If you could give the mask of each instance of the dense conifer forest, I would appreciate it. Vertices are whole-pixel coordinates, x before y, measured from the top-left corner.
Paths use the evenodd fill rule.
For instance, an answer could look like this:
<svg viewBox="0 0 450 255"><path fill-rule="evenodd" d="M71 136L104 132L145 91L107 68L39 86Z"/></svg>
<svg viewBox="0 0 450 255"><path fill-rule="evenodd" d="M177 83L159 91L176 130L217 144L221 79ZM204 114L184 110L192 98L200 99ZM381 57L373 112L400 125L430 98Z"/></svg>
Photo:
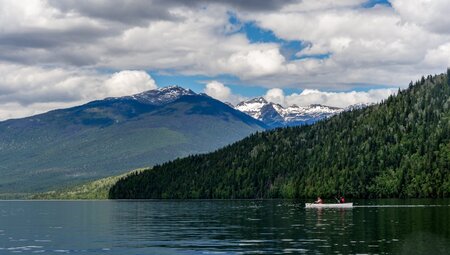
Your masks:
<svg viewBox="0 0 450 255"><path fill-rule="evenodd" d="M109 193L110 198L220 198L296 198L322 196L331 197L338 193L351 197L367 198L372 197L445 197L450 195L450 70L445 74L425 77L378 104L363 109L346 112L311 126L291 127L256 133L240 141L209 154L191 156L169 162L119 180Z"/></svg>

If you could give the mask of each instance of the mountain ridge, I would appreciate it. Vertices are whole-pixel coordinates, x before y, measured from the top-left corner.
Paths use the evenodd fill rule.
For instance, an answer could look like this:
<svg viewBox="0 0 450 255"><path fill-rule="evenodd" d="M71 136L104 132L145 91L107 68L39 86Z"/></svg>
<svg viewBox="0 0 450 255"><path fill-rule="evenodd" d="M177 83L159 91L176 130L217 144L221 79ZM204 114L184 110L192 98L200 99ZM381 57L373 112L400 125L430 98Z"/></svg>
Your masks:
<svg viewBox="0 0 450 255"><path fill-rule="evenodd" d="M287 126L292 126L312 124L322 119L328 118L344 111L348 108L342 108L322 105L320 104L311 104L308 106L304 106L292 105L284 108L282 105L267 101L264 97L257 97L255 98L241 102L235 106L235 109L239 110L263 122L272 128Z"/></svg>

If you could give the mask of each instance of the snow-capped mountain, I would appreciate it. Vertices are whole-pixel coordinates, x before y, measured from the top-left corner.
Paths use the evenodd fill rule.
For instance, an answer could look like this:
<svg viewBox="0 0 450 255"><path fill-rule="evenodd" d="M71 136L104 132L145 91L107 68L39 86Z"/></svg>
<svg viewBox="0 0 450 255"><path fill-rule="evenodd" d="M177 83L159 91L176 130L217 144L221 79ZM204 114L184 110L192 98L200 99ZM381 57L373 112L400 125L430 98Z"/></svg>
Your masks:
<svg viewBox="0 0 450 255"><path fill-rule="evenodd" d="M286 108L280 105L268 101L262 97L258 97L247 101L242 102L235 106L235 109L239 110L251 116L256 119L260 120L270 127L293 126L298 125L311 124L319 120L330 117L343 111L345 109L334 107L326 106L318 104L314 104L307 106L301 106L293 105Z"/></svg>
<svg viewBox="0 0 450 255"><path fill-rule="evenodd" d="M268 105L273 105L273 103L269 103L267 100L262 97L258 97L247 101L244 101L236 105L235 108L236 109L249 115L256 119L260 119L260 118L263 113L262 108Z"/></svg>
<svg viewBox="0 0 450 255"><path fill-rule="evenodd" d="M161 88L145 91L134 95L121 97L117 97L107 98L107 100L112 100L123 99L127 100L131 99L136 100L141 103L152 105L162 105L173 102L180 98L180 97L188 95L189 96L198 95L198 94L189 89L186 89L179 86L174 85L174 86L163 87Z"/></svg>

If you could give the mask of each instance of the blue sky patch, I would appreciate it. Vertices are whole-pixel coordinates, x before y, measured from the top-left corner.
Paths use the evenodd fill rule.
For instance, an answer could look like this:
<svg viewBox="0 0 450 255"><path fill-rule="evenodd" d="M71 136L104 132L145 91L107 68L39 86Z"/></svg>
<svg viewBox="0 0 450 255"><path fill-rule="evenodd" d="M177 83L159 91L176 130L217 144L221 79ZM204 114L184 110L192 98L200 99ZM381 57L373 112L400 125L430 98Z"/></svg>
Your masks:
<svg viewBox="0 0 450 255"><path fill-rule="evenodd" d="M191 75L193 76L174 74L166 73L162 74L158 72L150 72L151 77L154 79L158 87L164 87L174 85L178 85L182 87L191 89L197 93L202 93L205 86L201 81L209 79L205 76L197 75Z"/></svg>
<svg viewBox="0 0 450 255"><path fill-rule="evenodd" d="M299 59L306 59L310 58L321 59L325 59L330 58L332 54L331 53L327 53L325 54L316 54L308 55L304 55L298 58Z"/></svg>
<svg viewBox="0 0 450 255"><path fill-rule="evenodd" d="M387 0L370 0L368 1L362 5L362 7L367 8L371 8L378 4L381 5L392 6L390 2Z"/></svg>

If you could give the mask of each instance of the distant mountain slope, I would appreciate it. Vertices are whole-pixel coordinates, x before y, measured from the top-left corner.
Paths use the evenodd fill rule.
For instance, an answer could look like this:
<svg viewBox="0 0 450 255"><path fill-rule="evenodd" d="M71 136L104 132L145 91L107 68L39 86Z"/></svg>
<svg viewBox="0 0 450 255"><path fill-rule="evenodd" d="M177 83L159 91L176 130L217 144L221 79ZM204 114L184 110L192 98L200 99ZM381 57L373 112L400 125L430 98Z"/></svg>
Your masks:
<svg viewBox="0 0 450 255"><path fill-rule="evenodd" d="M208 96L174 86L146 92L131 96L94 101L81 106L53 111L31 117L0 122L0 192L44 191L56 187L123 173L128 170L152 165L191 154L208 152L240 139L252 133L265 128L264 124Z"/></svg>
<svg viewBox="0 0 450 255"><path fill-rule="evenodd" d="M270 127L297 126L299 125L312 124L318 121L338 114L345 110L345 109L335 107L325 106L319 104L315 104L304 107L293 105L286 108L278 104L266 101L263 97L260 97L239 103L234 108L243 112L256 119L260 120Z"/></svg>
<svg viewBox="0 0 450 255"><path fill-rule="evenodd" d="M110 191L110 198L258 198L281 197L285 198L322 196L331 197L339 193L352 197L439 197L450 196L450 69L446 75L430 76L389 98L380 104L357 110L347 111L328 119L309 126L283 128L255 134L231 145L212 153L179 159L127 177L117 182Z"/></svg>

